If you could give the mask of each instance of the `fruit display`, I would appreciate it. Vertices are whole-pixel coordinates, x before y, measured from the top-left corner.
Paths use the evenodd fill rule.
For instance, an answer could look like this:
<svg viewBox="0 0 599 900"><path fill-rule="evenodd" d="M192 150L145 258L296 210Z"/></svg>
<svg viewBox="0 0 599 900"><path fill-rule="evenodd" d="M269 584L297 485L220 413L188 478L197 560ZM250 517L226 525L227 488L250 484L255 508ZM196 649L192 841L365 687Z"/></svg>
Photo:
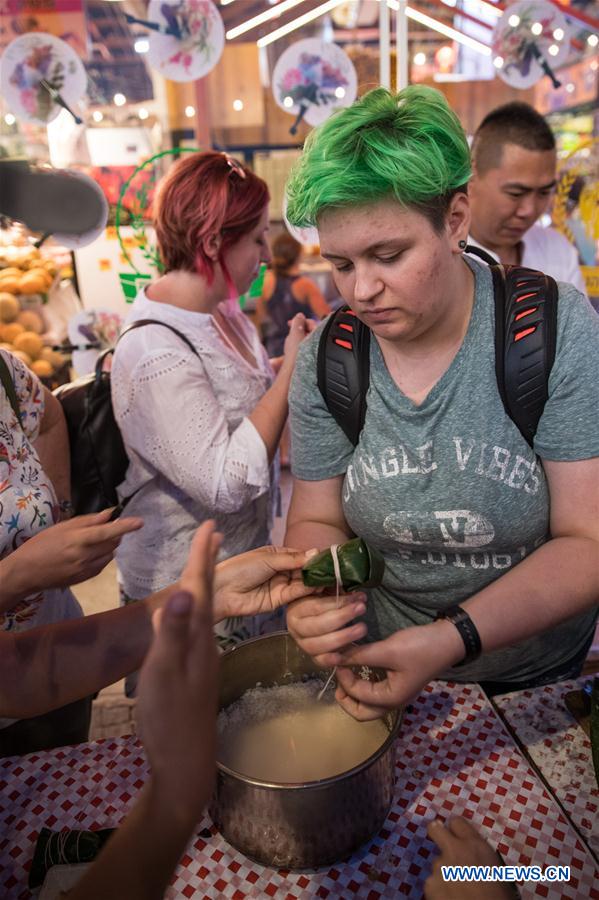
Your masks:
<svg viewBox="0 0 599 900"><path fill-rule="evenodd" d="M18 357L42 379L49 381L66 365L66 358L45 345L44 334L46 328L42 310L49 291L58 273L58 267L53 259L42 255L39 249L28 243L19 243L12 245L0 245L0 348L8 350Z"/></svg>

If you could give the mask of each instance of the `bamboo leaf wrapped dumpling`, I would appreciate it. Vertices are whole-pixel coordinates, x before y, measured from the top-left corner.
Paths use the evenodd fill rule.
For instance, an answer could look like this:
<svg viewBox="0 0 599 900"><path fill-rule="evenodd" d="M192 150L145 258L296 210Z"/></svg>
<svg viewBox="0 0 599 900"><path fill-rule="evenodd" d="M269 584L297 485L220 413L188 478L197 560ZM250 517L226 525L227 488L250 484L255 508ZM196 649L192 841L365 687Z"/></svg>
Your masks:
<svg viewBox="0 0 599 900"><path fill-rule="evenodd" d="M382 581L385 565L382 555L361 538L355 538L337 546L337 555L343 590L348 592L362 588L377 587ZM302 569L302 577L304 585L314 587L334 587L336 584L335 565L330 547L310 559Z"/></svg>

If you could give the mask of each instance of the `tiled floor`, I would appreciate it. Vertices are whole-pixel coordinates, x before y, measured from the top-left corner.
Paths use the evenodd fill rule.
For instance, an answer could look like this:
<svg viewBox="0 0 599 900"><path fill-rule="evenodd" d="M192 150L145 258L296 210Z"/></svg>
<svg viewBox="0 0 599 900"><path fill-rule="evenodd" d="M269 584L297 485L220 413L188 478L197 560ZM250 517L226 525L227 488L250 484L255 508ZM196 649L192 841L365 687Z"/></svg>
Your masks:
<svg viewBox="0 0 599 900"><path fill-rule="evenodd" d="M120 681L100 692L94 704L90 738L119 736L135 732L135 702L126 698L124 694L124 682ZM111 563L99 576L74 588L75 592L86 614L101 612L116 607L118 603L118 594L115 563ZM282 545L285 528L285 522L291 494L291 477L288 470L283 470L281 482L282 506L283 517L276 519L273 531L273 543ZM599 626L585 670L590 672L599 670Z"/></svg>

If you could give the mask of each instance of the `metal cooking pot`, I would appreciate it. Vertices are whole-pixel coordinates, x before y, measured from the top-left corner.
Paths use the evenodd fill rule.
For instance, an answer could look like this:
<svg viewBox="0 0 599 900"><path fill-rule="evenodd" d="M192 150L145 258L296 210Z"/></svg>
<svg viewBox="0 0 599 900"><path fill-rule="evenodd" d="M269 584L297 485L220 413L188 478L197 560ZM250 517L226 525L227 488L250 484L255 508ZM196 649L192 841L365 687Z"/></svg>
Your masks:
<svg viewBox="0 0 599 900"><path fill-rule="evenodd" d="M393 711L385 720L390 734L380 748L361 764L346 772L327 779L291 785L265 782L244 776L217 762L217 781L210 811L214 823L228 841L248 857L270 867L280 868L311 869L337 862L347 857L379 831L385 820L393 799L395 754L394 743L401 721L402 711ZM220 709L225 708L258 684L265 687L301 681L303 677L323 674L310 657L302 652L286 631L246 641L222 655L221 664Z"/></svg>

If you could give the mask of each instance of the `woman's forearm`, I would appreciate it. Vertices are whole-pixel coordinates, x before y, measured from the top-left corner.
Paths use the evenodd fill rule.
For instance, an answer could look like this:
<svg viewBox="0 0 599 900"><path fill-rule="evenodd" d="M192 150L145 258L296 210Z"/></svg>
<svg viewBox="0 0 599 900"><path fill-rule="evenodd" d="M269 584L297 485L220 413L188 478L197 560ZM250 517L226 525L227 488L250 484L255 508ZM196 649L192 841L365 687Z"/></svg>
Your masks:
<svg viewBox="0 0 599 900"><path fill-rule="evenodd" d="M336 526L315 520L299 520L288 524L284 540L285 546L303 550L315 548L321 550L329 547L334 544L344 543L352 537L351 531L346 532Z"/></svg>
<svg viewBox="0 0 599 900"><path fill-rule="evenodd" d="M589 609L599 602L599 544L590 538L576 537L561 537L550 540L497 580L461 604L471 617L480 633L483 651L492 651L517 643L556 625Z"/></svg>
<svg viewBox="0 0 599 900"><path fill-rule="evenodd" d="M94 693L140 667L152 640L151 615L176 588L170 587L142 601L102 613L43 626L22 632L0 634L0 716L26 718L42 714Z"/></svg>
<svg viewBox="0 0 599 900"><path fill-rule="evenodd" d="M260 435L266 448L269 464L274 458L288 414L288 394L293 368L289 363L283 362L273 384L248 417Z"/></svg>

